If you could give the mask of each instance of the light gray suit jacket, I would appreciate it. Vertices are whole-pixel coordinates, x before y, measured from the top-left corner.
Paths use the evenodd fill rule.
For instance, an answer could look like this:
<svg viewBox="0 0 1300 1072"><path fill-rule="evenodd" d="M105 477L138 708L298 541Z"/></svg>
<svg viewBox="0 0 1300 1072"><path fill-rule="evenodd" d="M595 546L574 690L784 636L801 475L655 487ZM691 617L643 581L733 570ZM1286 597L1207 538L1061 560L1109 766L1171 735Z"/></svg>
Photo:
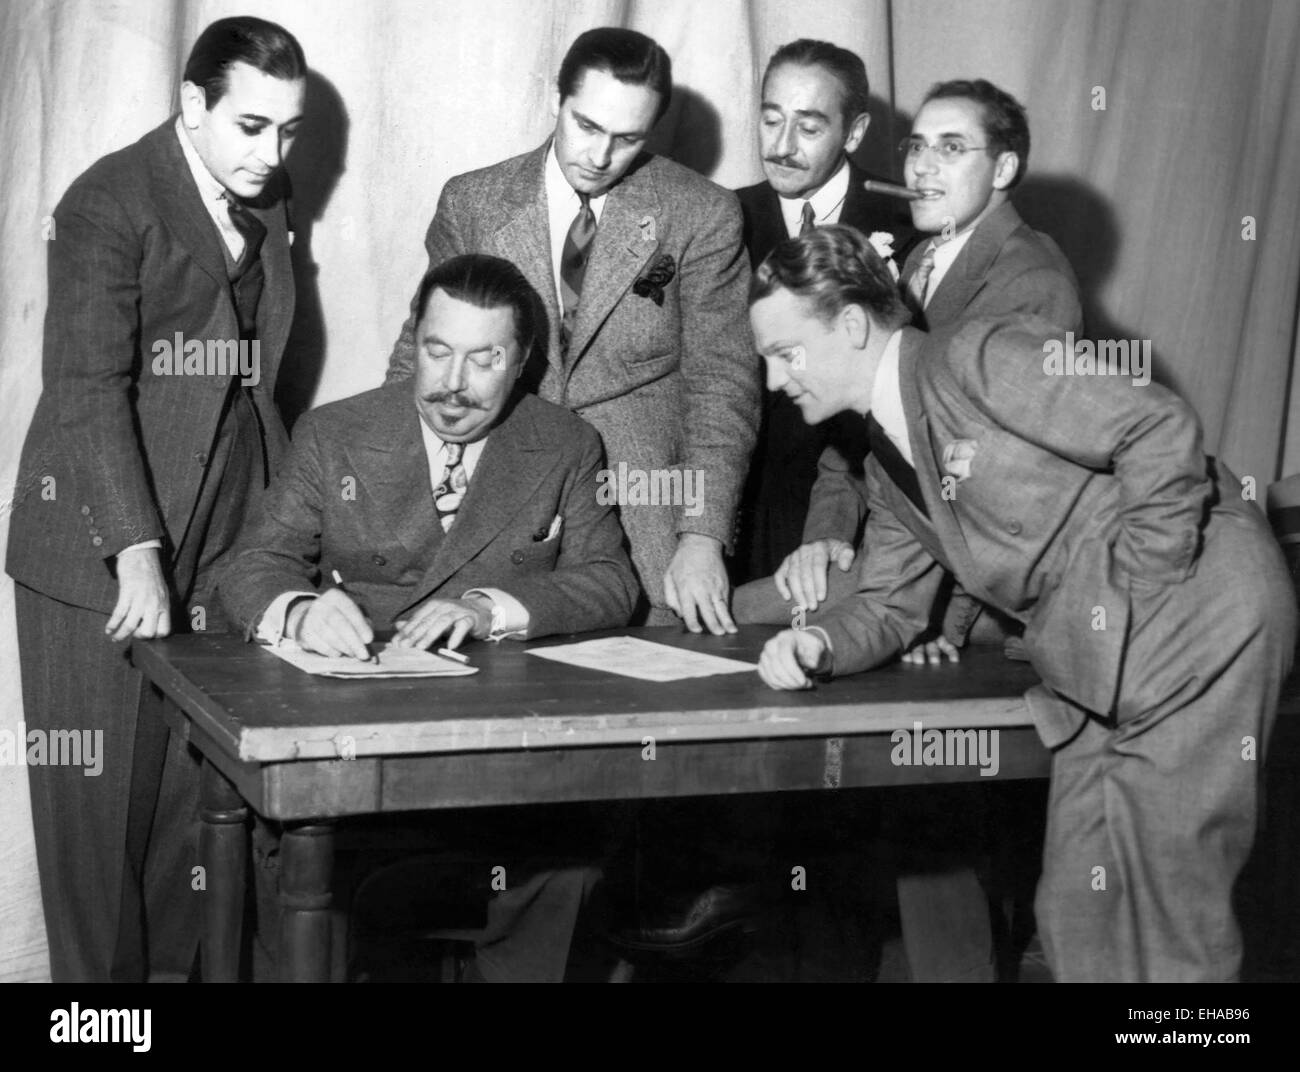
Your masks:
<svg viewBox="0 0 1300 1072"><path fill-rule="evenodd" d="M568 412L526 394L491 432L451 529L444 535L436 513L418 413L409 382L366 392L309 412L297 423L287 462L240 538L218 588L225 606L246 632L252 632L269 603L283 592L328 587L332 570L338 570L376 628L385 629L407 609L433 594L457 599L473 587L498 587L518 599L530 613L529 637L626 625L636 597L636 585L615 513L598 500L596 475L603 461L596 432ZM559 535L546 539L557 514L563 519Z"/></svg>
<svg viewBox="0 0 1300 1072"><path fill-rule="evenodd" d="M515 262L542 297L549 321L544 351L534 354L533 381L541 397L565 406L587 419L601 434L611 470L693 470L702 493L698 515L688 516L681 505L622 505L621 516L639 578L654 606L663 606L663 578L682 532L703 533L731 546L740 491L757 433L760 407L760 365L753 348L747 316L748 261L742 241L742 215L735 195L663 157L642 155L607 197L589 261L567 360L560 351L560 306L555 291L544 180L548 143L529 153L448 181L425 239L431 267L460 253L486 252ZM415 361L413 308L390 359L389 383L409 377ZM634 283L667 256L674 274L662 287L662 303L634 292Z"/></svg>
<svg viewBox="0 0 1300 1072"><path fill-rule="evenodd" d="M1037 316L1064 330L1083 333L1083 317L1075 276L1065 256L1050 237L1029 227L1008 200L981 221L935 290L922 314L915 318L914 327L930 331L975 318L1010 319L1021 316ZM853 543L866 514L866 487L852 463L832 446L822 454L802 538L805 543L824 538L838 538ZM904 288L917 268L928 243L921 240L904 262L900 283Z"/></svg>

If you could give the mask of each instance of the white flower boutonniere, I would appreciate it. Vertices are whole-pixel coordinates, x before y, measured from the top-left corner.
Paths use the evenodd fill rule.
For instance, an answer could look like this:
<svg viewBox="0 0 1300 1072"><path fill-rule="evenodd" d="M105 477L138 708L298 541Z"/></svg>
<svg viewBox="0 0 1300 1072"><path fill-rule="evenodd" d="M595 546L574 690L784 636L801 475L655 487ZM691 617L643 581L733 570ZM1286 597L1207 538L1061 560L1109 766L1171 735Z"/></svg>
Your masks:
<svg viewBox="0 0 1300 1072"><path fill-rule="evenodd" d="M890 232L874 232L867 238L872 247L885 263L896 282L900 277L899 269L893 259L894 253L893 247L894 237Z"/></svg>

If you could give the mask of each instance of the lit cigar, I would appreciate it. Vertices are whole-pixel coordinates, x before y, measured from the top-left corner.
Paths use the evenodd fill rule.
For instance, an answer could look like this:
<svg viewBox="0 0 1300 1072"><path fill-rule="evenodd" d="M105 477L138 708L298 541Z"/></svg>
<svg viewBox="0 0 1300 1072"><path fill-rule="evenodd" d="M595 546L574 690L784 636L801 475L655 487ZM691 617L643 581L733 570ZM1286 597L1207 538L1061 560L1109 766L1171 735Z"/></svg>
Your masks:
<svg viewBox="0 0 1300 1072"><path fill-rule="evenodd" d="M923 195L919 192L905 187L889 183L872 180L866 180L861 184L867 192L876 193L908 200L920 199Z"/></svg>

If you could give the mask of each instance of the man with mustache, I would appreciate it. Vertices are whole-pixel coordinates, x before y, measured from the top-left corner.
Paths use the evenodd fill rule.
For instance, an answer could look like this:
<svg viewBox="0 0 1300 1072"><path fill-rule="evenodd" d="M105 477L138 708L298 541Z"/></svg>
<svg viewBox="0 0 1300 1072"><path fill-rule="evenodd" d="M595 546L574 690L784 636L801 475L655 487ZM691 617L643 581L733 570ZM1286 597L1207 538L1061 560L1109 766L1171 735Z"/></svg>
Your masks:
<svg viewBox="0 0 1300 1072"><path fill-rule="evenodd" d="M755 269L777 243L818 226L845 223L866 234L889 232L902 259L913 233L900 201L867 192L862 184L872 177L849 158L860 147L869 125L869 83L864 63L855 53L824 41L800 39L777 48L767 64L761 83L759 146L766 181L737 190L745 220L745 243ZM861 423L849 415L812 427L802 420L796 407L780 393L764 392L762 426L741 502L741 530L733 570L741 582L771 576L784 559L800 545L810 494L817 475L817 459L830 441L840 444L851 455L862 444Z"/></svg>
<svg viewBox="0 0 1300 1072"><path fill-rule="evenodd" d="M512 263L484 255L462 255L431 269L418 288L415 377L313 410L298 422L286 464L241 536L219 589L233 619L270 642L286 636L310 652L366 660L377 630L393 629L395 645L423 649L441 641L454 649L467 638L497 640L618 627L627 623L638 591L615 511L598 494L603 452L596 431L568 411L518 389L519 376L536 341L540 321L537 295ZM488 980L561 981L573 928L589 875L582 867L535 875L490 901L487 927L478 938L477 974ZM346 580L346 591L330 581L335 570Z"/></svg>
<svg viewBox="0 0 1300 1072"><path fill-rule="evenodd" d="M287 438L273 400L277 372L293 318L294 293L287 224L287 177L281 168L302 121L307 68L299 42L280 26L255 17L214 21L197 38L184 68L179 112L129 147L101 159L74 182L55 210L49 252L42 391L20 461L6 570L14 578L25 722L48 731L89 726L104 732L103 775L87 779L78 767L32 766L28 773L52 978L58 983L187 979L197 950L199 899L190 874L197 857L197 766L182 738L170 736L155 696L130 662L130 639L224 628L211 591L243 518L279 461ZM253 353L253 367L228 355Z"/></svg>
<svg viewBox="0 0 1300 1072"><path fill-rule="evenodd" d="M686 503L624 501L619 506L635 569L650 605L637 613L649 625L671 625L682 619L692 631L734 632L723 552L733 544L737 503L757 431L760 385L743 310L749 270L741 240L741 217L735 196L685 168L643 150L654 126L670 105L672 61L655 41L632 30L602 26L579 35L562 60L551 103L556 126L545 144L521 156L449 180L425 239L431 266L457 253L485 251L516 263L544 300L547 315L529 375L541 397L568 407L591 423L602 436L611 469L645 474L653 482L671 474L699 490L699 509L686 513ZM414 315L408 319L390 357L389 382L405 379L415 366Z"/></svg>

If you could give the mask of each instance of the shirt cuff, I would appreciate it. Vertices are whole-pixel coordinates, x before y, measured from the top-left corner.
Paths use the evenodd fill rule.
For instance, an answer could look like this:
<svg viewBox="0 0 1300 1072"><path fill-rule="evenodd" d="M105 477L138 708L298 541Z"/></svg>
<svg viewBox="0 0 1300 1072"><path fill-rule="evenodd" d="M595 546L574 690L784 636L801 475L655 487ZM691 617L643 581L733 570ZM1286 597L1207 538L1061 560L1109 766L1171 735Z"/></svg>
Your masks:
<svg viewBox="0 0 1300 1072"><path fill-rule="evenodd" d="M486 639L494 641L515 637L523 638L526 634L530 623L530 615L526 607L519 601L508 593L494 588L474 588L463 593L462 598L477 595L487 598L492 604L492 615L489 635Z"/></svg>
<svg viewBox="0 0 1300 1072"><path fill-rule="evenodd" d="M118 554L119 555L128 551L148 549L156 549L160 550L162 546L160 539L152 539L136 543L122 549Z"/></svg>
<svg viewBox="0 0 1300 1072"><path fill-rule="evenodd" d="M255 634L256 640L272 645L278 645L284 637L288 613L292 605L302 599L317 599L317 593L304 591L287 591L276 597L261 615Z"/></svg>
<svg viewBox="0 0 1300 1072"><path fill-rule="evenodd" d="M809 676L830 677L834 676L834 654L830 636L826 630L819 626L811 625L804 627L806 631L818 633L823 639L826 645L820 665L816 670L809 672Z"/></svg>

